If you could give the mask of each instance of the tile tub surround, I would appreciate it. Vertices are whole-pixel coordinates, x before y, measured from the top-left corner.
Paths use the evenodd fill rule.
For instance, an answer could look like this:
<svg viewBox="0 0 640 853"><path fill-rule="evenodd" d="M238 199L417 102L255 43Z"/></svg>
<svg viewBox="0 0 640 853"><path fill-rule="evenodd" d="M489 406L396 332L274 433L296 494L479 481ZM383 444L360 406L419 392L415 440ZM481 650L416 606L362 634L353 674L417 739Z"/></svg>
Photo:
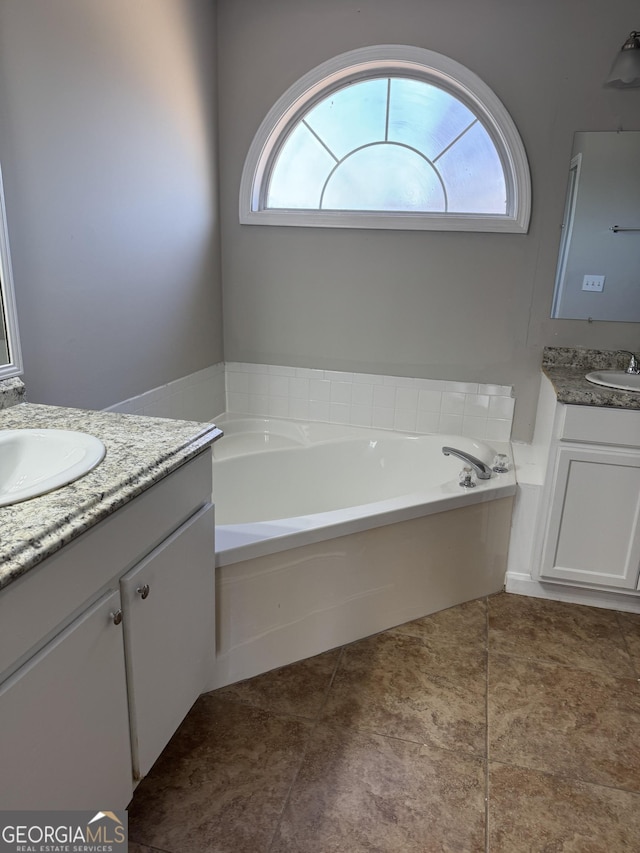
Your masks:
<svg viewBox="0 0 640 853"><path fill-rule="evenodd" d="M460 434L474 438L498 441L510 440L515 401L510 386L423 379L260 364L230 362L217 364L111 406L106 411L191 420L211 421L224 412L366 426L411 432Z"/></svg>
<svg viewBox="0 0 640 853"><path fill-rule="evenodd" d="M217 436L218 430L210 424L70 409L25 403L0 412L0 429L51 428L77 430L89 433L102 440L107 450L104 460L85 476L66 486L44 495L0 509L0 589L55 552L205 449Z"/></svg>
<svg viewBox="0 0 640 853"><path fill-rule="evenodd" d="M17 377L12 377L8 379L0 380L0 411L24 402L25 396L25 387L23 381Z"/></svg>
<svg viewBox="0 0 640 853"><path fill-rule="evenodd" d="M447 433L497 441L509 441L515 403L510 386L459 382L256 364L228 362L225 369L227 411L231 413L310 420L422 433Z"/></svg>
<svg viewBox="0 0 640 853"><path fill-rule="evenodd" d="M147 778L140 784L129 807L129 838L136 853L158 850L175 853L347 853L454 850L469 853L525 853L547 850L614 853L640 849L640 752L636 735L640 705L640 616L501 593L454 607L324 654L202 696Z"/></svg>
<svg viewBox="0 0 640 853"><path fill-rule="evenodd" d="M106 411L155 417L207 422L212 420L225 410L225 365L221 362L175 380L136 396L107 407Z"/></svg>
<svg viewBox="0 0 640 853"><path fill-rule="evenodd" d="M617 369L626 369L630 357L613 351L605 351L575 348L561 348L545 347L543 353L542 370L552 383L559 402L571 405L579 405L633 409L640 409L640 394L598 386L588 382L585 378L586 373L596 370Z"/></svg>

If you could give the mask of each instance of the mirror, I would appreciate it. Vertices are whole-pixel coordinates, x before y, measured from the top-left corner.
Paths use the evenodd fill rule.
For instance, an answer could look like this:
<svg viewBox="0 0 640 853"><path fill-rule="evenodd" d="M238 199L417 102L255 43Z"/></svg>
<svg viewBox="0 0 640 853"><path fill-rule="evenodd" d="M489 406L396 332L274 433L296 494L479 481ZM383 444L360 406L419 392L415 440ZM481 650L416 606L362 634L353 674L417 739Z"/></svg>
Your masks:
<svg viewBox="0 0 640 853"><path fill-rule="evenodd" d="M14 291L12 271L2 177L0 171L0 380L22 374L22 360L19 337Z"/></svg>
<svg viewBox="0 0 640 853"><path fill-rule="evenodd" d="M640 322L640 132L577 132L574 137L551 317L556 318Z"/></svg>

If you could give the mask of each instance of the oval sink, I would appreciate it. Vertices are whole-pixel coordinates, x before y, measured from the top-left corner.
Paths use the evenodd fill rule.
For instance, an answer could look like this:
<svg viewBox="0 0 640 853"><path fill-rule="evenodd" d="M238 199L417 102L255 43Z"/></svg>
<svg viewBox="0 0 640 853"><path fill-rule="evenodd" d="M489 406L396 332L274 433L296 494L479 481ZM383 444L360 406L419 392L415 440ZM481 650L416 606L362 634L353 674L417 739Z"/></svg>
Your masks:
<svg viewBox="0 0 640 853"><path fill-rule="evenodd" d="M106 452L104 444L93 436L77 431L50 429L18 429L14 430L0 430L0 506L5 506L29 499L64 486L84 475L101 462Z"/></svg>
<svg viewBox="0 0 640 853"><path fill-rule="evenodd" d="M586 380L592 383L600 386L629 391L640 392L640 374L628 374L623 370L601 370L591 372L585 376Z"/></svg>

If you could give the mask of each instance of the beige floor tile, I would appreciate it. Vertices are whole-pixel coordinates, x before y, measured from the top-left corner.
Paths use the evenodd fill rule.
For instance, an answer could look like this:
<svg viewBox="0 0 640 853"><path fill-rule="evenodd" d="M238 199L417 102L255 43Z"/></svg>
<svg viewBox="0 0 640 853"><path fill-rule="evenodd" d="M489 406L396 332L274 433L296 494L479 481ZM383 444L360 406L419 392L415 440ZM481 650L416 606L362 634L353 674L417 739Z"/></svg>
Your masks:
<svg viewBox="0 0 640 853"><path fill-rule="evenodd" d="M402 853L429 853L433 851L458 851L462 853L482 853L484 849L485 791L485 769L483 760L363 732L339 730L321 726L315 732L290 796L271 853Z"/></svg>
<svg viewBox="0 0 640 853"><path fill-rule="evenodd" d="M543 660L621 676L630 676L634 674L633 664L626 646L615 611L505 593L489 598L489 651L531 659Z"/></svg>
<svg viewBox="0 0 640 853"><path fill-rule="evenodd" d="M489 711L489 853L638 853L640 840L640 616L503 594L455 607L351 645L201 697L149 775L138 787L129 811L130 853L381 853L484 852L486 707Z"/></svg>
<svg viewBox="0 0 640 853"><path fill-rule="evenodd" d="M311 726L307 721L286 717L278 717L237 703L225 701L210 694L199 700L150 773L137 789L129 811L129 838L134 842L174 853L260 853L268 849L288 791L298 769Z"/></svg>
<svg viewBox="0 0 640 853"><path fill-rule="evenodd" d="M634 853L640 849L640 795L499 764L491 762L489 772L489 805L488 828L490 853L589 853Z"/></svg>
<svg viewBox="0 0 640 853"><path fill-rule="evenodd" d="M571 669L558 665L493 655L489 659L488 700L488 737L489 759L572 777L602 785L610 785L640 791L640 688L636 679L621 679L599 673Z"/></svg>
<svg viewBox="0 0 640 853"><path fill-rule="evenodd" d="M316 718L326 699L333 674L340 654L340 650L334 650L229 686L215 691L217 696L234 700L275 713L282 713L311 718Z"/></svg>
<svg viewBox="0 0 640 853"><path fill-rule="evenodd" d="M400 633L421 639L434 653L450 646L459 650L468 649L479 651L486 649L487 623L487 599L478 599L399 626L387 633Z"/></svg>
<svg viewBox="0 0 640 853"><path fill-rule="evenodd" d="M394 737L485 756L486 695L486 654L482 651L473 652L448 646L433 653L420 639L393 632L389 632L354 644L344 649L322 718L342 727L352 727Z"/></svg>
<svg viewBox="0 0 640 853"><path fill-rule="evenodd" d="M619 613L618 617L625 640L626 644L633 661L636 675L640 678L640 614L626 613Z"/></svg>

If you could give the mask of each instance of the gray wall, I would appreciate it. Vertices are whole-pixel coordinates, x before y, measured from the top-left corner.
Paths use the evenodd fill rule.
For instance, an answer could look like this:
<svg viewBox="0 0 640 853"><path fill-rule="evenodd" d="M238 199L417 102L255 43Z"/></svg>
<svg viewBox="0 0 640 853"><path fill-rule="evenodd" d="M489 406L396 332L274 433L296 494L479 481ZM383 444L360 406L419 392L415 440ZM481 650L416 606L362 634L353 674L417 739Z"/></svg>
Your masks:
<svg viewBox="0 0 640 853"><path fill-rule="evenodd" d="M216 134L215 4L205 0L0 0L0 145L28 399L33 401L98 409L222 360L219 228L217 209Z"/></svg>
<svg viewBox="0 0 640 853"><path fill-rule="evenodd" d="M225 359L451 379L515 384L517 398L515 436L526 440L531 436L543 344L639 348L640 330L636 324L549 320L570 152L574 130L640 129L640 91L606 91L601 84L619 47L637 21L637 1L559 0L359 0L218 0L222 254ZM444 53L470 68L495 90L516 122L528 153L533 179L533 217L528 235L397 232L242 226L238 224L238 189L244 157L260 121L282 92L309 69L344 51L375 43L408 43Z"/></svg>
<svg viewBox="0 0 640 853"><path fill-rule="evenodd" d="M640 90L620 92L601 87L614 55L636 20L636 2L588 0L454 0L219 0L216 55L216 2L205 0L0 0L0 141L28 395L35 401L100 408L222 360L222 344L216 162L219 153L225 359L514 384L517 392L516 437L530 437L543 344L639 348L638 325L549 319L568 164L574 130L640 129ZM341 52L374 43L408 43L439 51L467 65L495 90L513 116L527 148L533 179L533 215L529 235L379 232L239 226L237 214L239 181L245 153L262 118L283 91L312 67ZM216 140L216 71L219 83L219 152Z"/></svg>

